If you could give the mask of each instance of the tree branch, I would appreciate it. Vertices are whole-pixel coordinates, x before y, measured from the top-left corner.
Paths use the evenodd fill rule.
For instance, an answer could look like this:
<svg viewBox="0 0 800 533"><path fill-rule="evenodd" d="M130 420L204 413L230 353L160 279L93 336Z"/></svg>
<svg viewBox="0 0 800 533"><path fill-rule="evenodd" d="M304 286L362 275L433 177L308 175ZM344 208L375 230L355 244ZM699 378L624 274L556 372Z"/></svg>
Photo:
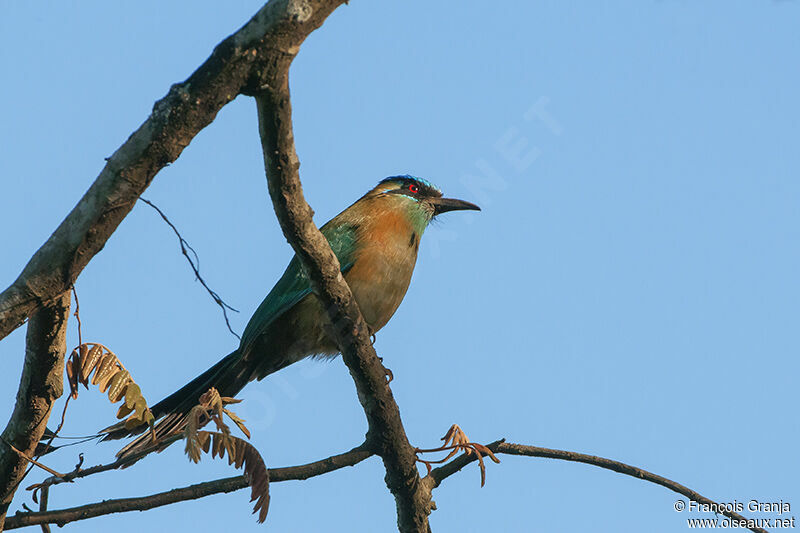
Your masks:
<svg viewBox="0 0 800 533"><path fill-rule="evenodd" d="M292 58L288 55L282 68L262 79L261 90L256 95L260 132L270 195L283 232L295 251L307 273L314 291L326 312L330 323L328 331L338 346L353 379L368 422L367 441L383 460L386 471L386 482L396 501L399 530L403 532L429 532L428 518L431 508L430 492L422 485L416 465L414 450L409 442L402 424L398 407L386 380L386 371L371 345L369 329L340 271L340 265L329 245L312 220L313 212L304 199L299 174L299 162L294 146L288 76L288 68Z"/></svg>
<svg viewBox="0 0 800 533"><path fill-rule="evenodd" d="M56 524L62 527L65 523L113 513L137 510L141 511L169 504L247 488L249 484L243 476L234 476L144 497L112 500L61 510L42 512L19 513L6 519L6 530L41 524ZM653 473L615 460L569 451L509 443L499 440L486 446L497 454L502 454L549 458L589 464L631 476L663 486L694 501L724 509L721 505L678 483ZM347 452L300 466L269 469L270 482L307 479L360 463L373 455L367 442ZM442 466L434 469L422 481L428 491L439 487L444 480L478 459L475 454L463 454ZM81 470L79 474L64 476L73 479L118 467L117 462ZM738 521L746 521L747 518L737 513L721 510L721 514ZM767 533L762 528L748 528L755 533ZM47 480L41 484L46 490L52 483Z"/></svg>
<svg viewBox="0 0 800 533"><path fill-rule="evenodd" d="M711 505L715 508L719 508L721 514L738 521L746 521L747 518L735 512L725 510L723 506L687 487L669 479L625 463L601 457L563 450L509 443L499 440L486 446L495 453L535 457L541 457L589 464L647 481L663 486L698 503ZM430 474L422 481L432 489L438 487L444 479L456 473L478 458L475 454L466 455L462 454L451 462L432 470ZM764 529L753 527L748 529L756 533L768 533Z"/></svg>
<svg viewBox="0 0 800 533"><path fill-rule="evenodd" d="M26 472L26 468L38 442L43 436L53 403L63 392L64 357L66 350L66 332L70 303L70 294L67 290L55 301L34 314L28 324L26 340L25 360L15 407L9 422L0 438L0 531L2 531L6 513L18 486Z"/></svg>
<svg viewBox="0 0 800 533"><path fill-rule="evenodd" d="M232 492L249 487L248 482L244 476L235 476L193 485L143 497L116 499L66 509L43 512L18 513L6 519L6 530L41 524L56 524L60 527L66 523L119 512L142 511L178 502L201 498L215 494ZM303 480L328 473L349 466L353 466L372 456L373 452L369 450L365 443L347 452L303 465L289 467L269 469L270 483L294 480Z"/></svg>
<svg viewBox="0 0 800 533"><path fill-rule="evenodd" d="M75 207L28 263L14 283L0 294L0 340L18 327L40 307L52 301L69 288L86 265L103 246L134 205L159 170L176 159L199 131L211 123L220 109L241 93L248 92L255 74L271 71L288 54L296 54L300 45L343 0L273 0L260 9L249 22L218 45L210 56L186 81L173 85L166 96L156 103L150 116L107 161L103 170Z"/></svg>

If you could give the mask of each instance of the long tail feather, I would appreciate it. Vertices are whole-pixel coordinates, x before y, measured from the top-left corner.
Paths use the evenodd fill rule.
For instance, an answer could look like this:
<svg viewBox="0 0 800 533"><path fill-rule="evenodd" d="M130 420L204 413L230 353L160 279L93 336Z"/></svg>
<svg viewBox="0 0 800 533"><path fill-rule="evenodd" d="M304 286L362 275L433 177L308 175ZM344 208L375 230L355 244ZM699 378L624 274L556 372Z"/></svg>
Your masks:
<svg viewBox="0 0 800 533"><path fill-rule="evenodd" d="M116 453L119 458L129 457L150 448L160 451L174 441L172 437L182 432L185 426L187 414L198 402L200 396L214 386L223 396L234 396L248 383L251 374L238 351L234 351L180 389L154 405L151 410L157 421L151 434L147 426L141 426L131 430L124 427L124 421L113 425L101 431L103 441L120 439L135 435L141 435Z"/></svg>

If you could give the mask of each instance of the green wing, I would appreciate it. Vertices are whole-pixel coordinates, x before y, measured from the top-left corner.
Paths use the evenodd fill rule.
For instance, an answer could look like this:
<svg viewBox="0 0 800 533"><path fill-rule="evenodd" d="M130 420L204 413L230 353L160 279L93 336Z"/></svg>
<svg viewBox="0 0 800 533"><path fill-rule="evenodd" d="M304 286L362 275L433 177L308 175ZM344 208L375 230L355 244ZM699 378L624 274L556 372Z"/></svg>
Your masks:
<svg viewBox="0 0 800 533"><path fill-rule="evenodd" d="M245 328L241 342L242 347L246 346L256 339L274 320L312 292L307 278L297 257L294 256L280 279L258 307ZM352 267L354 261L356 240L356 227L352 225L338 225L334 227L329 223L321 228L322 233L328 241L340 264L342 274Z"/></svg>

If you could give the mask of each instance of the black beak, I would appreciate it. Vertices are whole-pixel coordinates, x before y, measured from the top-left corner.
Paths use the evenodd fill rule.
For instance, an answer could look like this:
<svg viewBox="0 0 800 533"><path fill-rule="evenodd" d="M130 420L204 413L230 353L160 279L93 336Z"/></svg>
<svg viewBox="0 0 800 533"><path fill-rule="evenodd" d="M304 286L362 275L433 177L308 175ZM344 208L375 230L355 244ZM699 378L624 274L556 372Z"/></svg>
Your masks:
<svg viewBox="0 0 800 533"><path fill-rule="evenodd" d="M459 210L476 210L481 211L480 207L472 203L463 200L451 198L444 198L440 197L438 198L433 198L429 200L434 208L434 215L438 215L445 212Z"/></svg>

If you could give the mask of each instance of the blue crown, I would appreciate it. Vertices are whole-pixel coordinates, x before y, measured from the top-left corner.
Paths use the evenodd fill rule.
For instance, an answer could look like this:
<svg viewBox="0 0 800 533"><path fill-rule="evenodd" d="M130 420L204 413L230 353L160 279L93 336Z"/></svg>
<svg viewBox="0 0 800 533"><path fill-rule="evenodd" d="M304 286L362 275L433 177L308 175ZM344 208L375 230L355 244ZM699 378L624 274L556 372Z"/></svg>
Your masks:
<svg viewBox="0 0 800 533"><path fill-rule="evenodd" d="M416 182L421 188L425 188L430 189L437 192L441 195L441 190L435 185L429 181L423 178L418 177L407 174L403 175L400 175L388 177L380 181L378 185L388 182L395 182L399 181L404 182Z"/></svg>

